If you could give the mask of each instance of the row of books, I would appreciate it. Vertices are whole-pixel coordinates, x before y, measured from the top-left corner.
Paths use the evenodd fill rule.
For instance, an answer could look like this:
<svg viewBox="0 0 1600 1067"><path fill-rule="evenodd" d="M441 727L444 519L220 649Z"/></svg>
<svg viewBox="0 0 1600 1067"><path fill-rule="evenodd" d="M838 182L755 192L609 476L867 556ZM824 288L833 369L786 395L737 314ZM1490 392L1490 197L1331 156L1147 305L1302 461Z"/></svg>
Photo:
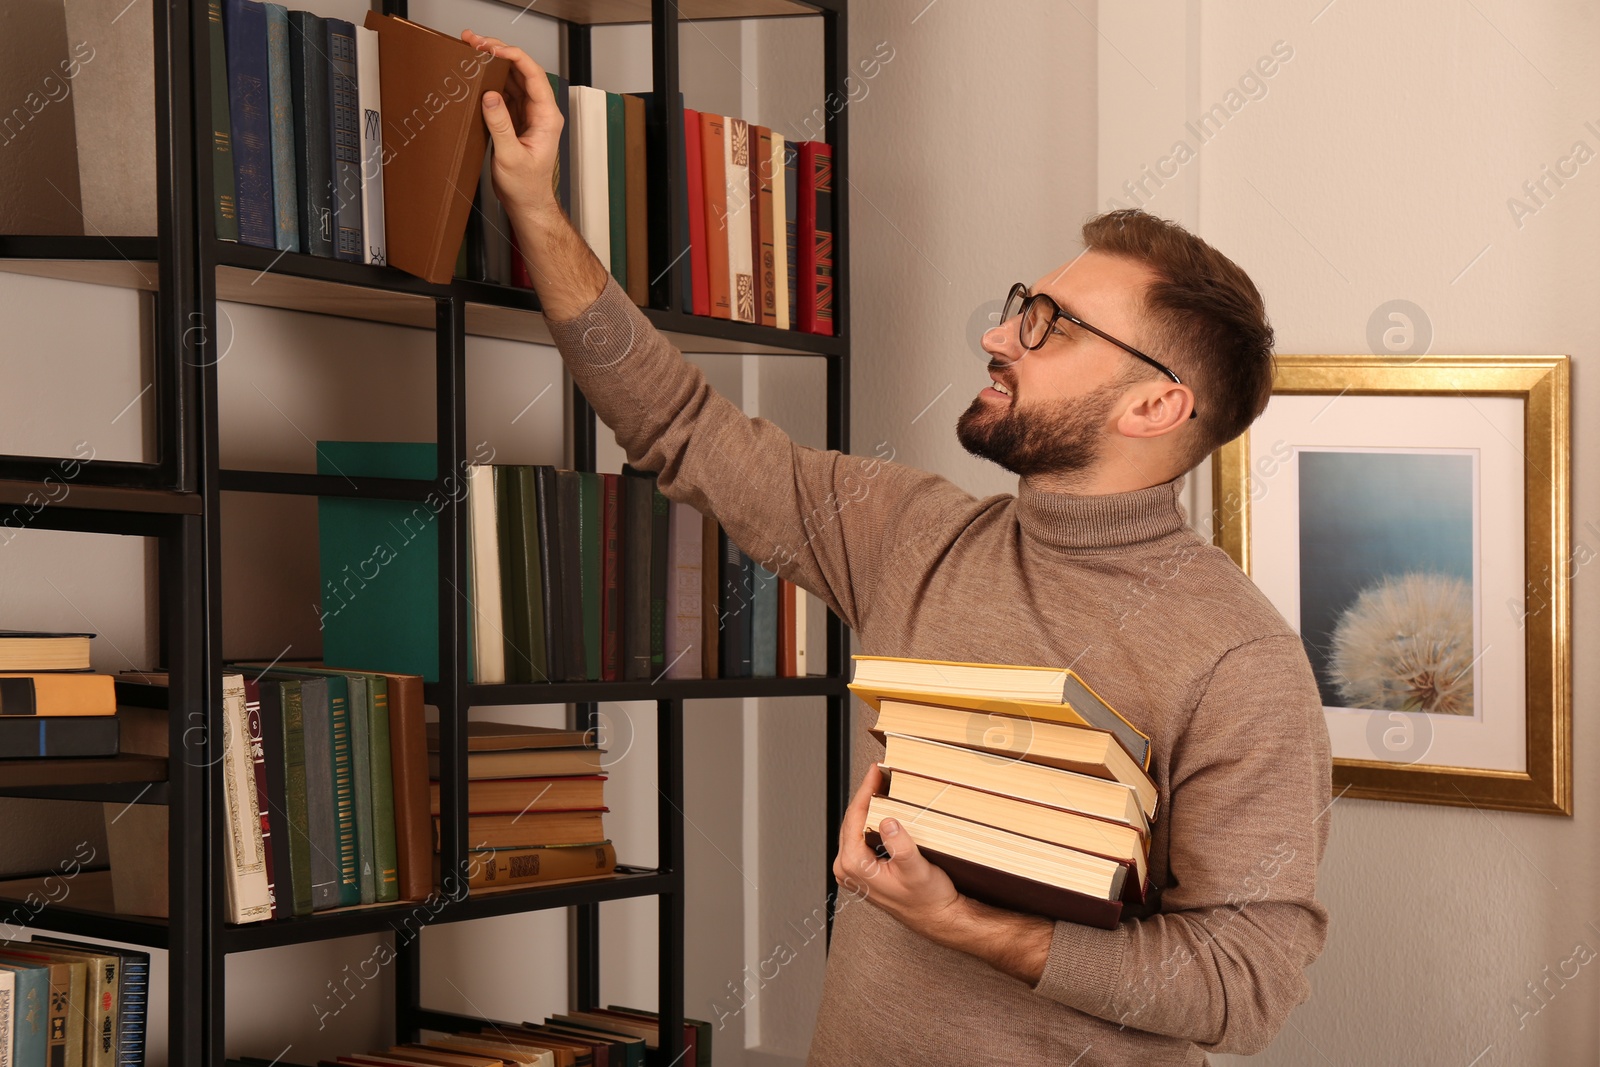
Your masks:
<svg viewBox="0 0 1600 1067"><path fill-rule="evenodd" d="M615 849L604 831L604 753L591 730L568 730L473 720L467 730L468 822L468 886L474 889L611 875L616 865ZM435 850L441 845L442 834L437 724L428 724L430 795Z"/></svg>
<svg viewBox="0 0 1600 1067"><path fill-rule="evenodd" d="M113 676L90 671L90 633L0 630L0 759L23 759L115 756L119 751L120 736Z"/></svg>
<svg viewBox="0 0 1600 1067"><path fill-rule="evenodd" d="M687 246L650 249L648 176L665 173L664 151L649 136L656 106L655 94L619 94L572 83L552 74L549 78L557 104L567 120L559 141L556 196L587 243L637 305L648 305L652 280L687 256L689 268L683 310L688 313L821 334L833 334L832 152L826 142L789 142L780 133L736 117L683 108L682 168L677 175L678 213L688 221ZM484 239L484 260L477 264L470 240L458 270L532 288L527 268L493 192L486 168L478 203L495 207L485 226L506 240Z"/></svg>
<svg viewBox="0 0 1600 1067"><path fill-rule="evenodd" d="M146 1038L150 956L146 951L36 935L32 940L0 942L0 1061L15 1067L117 1067L143 1064Z"/></svg>
<svg viewBox="0 0 1600 1067"><path fill-rule="evenodd" d="M558 470L552 466L474 465L468 475L473 680L481 683L678 678L800 677L806 673L806 596L797 586L750 559L713 519L660 493L654 474L626 467L622 475Z"/></svg>
<svg viewBox="0 0 1600 1067"><path fill-rule="evenodd" d="M885 744L879 790L870 802L866 826L868 842L878 846L880 821L892 817L905 826L926 857L946 871L959 891L996 906L1113 929L1125 905L1145 901L1150 830L1157 811L1158 789L1148 775L1149 741L1069 669L857 656L851 689L879 713L874 731Z"/></svg>
<svg viewBox="0 0 1600 1067"><path fill-rule="evenodd" d="M663 1056L659 1013L613 1005L548 1015L543 1023L504 1024L482 1023L478 1029L434 1034L428 1040L320 1061L318 1065L349 1065L353 1067L676 1067L677 1063L708 1067L712 1064L712 1027L708 1021L685 1018L683 1031L684 1051L682 1059L669 1065ZM245 1057L227 1060L227 1067L298 1067L283 1060Z"/></svg>
<svg viewBox="0 0 1600 1067"><path fill-rule="evenodd" d="M259 0L209 0L210 25L212 142L215 229L222 240L367 264L392 265L436 283L448 283L472 205L457 192L477 185L487 136L478 108L483 92L503 88L510 63L473 49L458 39L401 18L369 13L363 26Z"/></svg>

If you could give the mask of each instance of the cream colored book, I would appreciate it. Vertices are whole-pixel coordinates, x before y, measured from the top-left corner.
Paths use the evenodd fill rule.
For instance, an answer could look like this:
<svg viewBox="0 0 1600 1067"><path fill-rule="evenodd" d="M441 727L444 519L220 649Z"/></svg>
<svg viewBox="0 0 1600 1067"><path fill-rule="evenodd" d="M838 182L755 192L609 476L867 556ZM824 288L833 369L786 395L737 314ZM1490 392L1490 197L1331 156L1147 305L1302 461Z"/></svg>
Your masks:
<svg viewBox="0 0 1600 1067"><path fill-rule="evenodd" d="M786 210L788 197L794 194L787 187L785 168L786 139L774 130L771 138L772 152L770 159L772 178L772 208L774 219L774 287L776 302L776 328L791 329L791 310L788 297L788 246L789 236L786 223ZM798 673L802 676L806 673L802 668Z"/></svg>
<svg viewBox="0 0 1600 1067"><path fill-rule="evenodd" d="M224 733L222 750L225 812L224 844L227 878L227 899L230 923L246 923L271 919L271 899L267 878L265 845L262 837L243 674L226 674L223 678L223 705Z"/></svg>

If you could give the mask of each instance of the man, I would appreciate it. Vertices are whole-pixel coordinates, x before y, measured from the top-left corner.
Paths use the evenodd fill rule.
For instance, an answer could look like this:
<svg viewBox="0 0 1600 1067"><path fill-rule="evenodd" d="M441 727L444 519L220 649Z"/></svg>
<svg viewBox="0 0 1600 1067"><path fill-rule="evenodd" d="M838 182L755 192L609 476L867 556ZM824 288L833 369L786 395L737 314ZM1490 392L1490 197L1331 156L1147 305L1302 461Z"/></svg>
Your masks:
<svg viewBox="0 0 1600 1067"><path fill-rule="evenodd" d="M554 338L574 378L635 465L658 472L663 493L715 515L743 550L819 596L860 635L864 653L954 660L1072 666L1150 737L1161 806L1150 846L1151 901L1111 932L1002 910L965 898L916 850L913 828L884 825L885 861L861 837L881 747L857 721L855 770L863 781L841 829L835 875L868 903L838 909L811 1063L1198 1064L1210 1051L1251 1052L1264 1047L1310 990L1302 972L1322 950L1328 917L1313 893L1328 826L1330 755L1318 694L1298 637L1231 561L1188 529L1178 500L1180 476L1258 416L1269 395L1272 334L1257 290L1235 264L1181 229L1137 212L1112 212L1085 225L1086 253L1044 279L1012 291L1004 321L984 336L991 379L957 424L963 446L1019 474L1019 494L976 499L939 476L893 463L800 447L765 419L747 419L647 324L573 230L550 193L560 119L542 70L519 50L467 31L465 40L514 61L506 100L487 93L483 111L494 142L494 180L528 261Z"/></svg>

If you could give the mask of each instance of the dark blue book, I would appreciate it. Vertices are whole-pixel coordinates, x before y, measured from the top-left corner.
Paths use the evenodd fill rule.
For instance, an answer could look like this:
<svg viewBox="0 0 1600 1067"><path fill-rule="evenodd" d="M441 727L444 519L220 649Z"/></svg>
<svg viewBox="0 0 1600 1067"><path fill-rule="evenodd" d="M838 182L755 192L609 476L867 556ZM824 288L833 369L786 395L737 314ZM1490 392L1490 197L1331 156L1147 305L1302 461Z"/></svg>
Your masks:
<svg viewBox="0 0 1600 1067"><path fill-rule="evenodd" d="M269 98L267 29L265 6L258 0L224 0L223 9L229 83L230 140L236 180L236 203L241 243L267 248L276 247Z"/></svg>
<svg viewBox="0 0 1600 1067"><path fill-rule="evenodd" d="M777 622L779 589L777 574L756 563L752 563L753 578L751 632L751 677L775 677L777 673Z"/></svg>
<svg viewBox="0 0 1600 1067"><path fill-rule="evenodd" d="M333 237L329 86L325 20L306 11L290 11L289 16L290 93L296 120L294 130L297 212L302 252L331 258L334 253Z"/></svg>
<svg viewBox="0 0 1600 1067"><path fill-rule="evenodd" d="M721 676L729 678L751 678L751 643L753 615L753 562L720 527L718 533L721 565L719 605L719 648Z"/></svg>
<svg viewBox="0 0 1600 1067"><path fill-rule="evenodd" d="M294 111L291 89L288 12L282 4L266 3L266 14L268 57L268 93L271 129L272 162L276 247L281 250L301 251L298 216L295 164Z"/></svg>
<svg viewBox="0 0 1600 1067"><path fill-rule="evenodd" d="M355 32L351 22L328 17L326 24L326 52L329 62L329 147L333 188L333 216L334 256L339 259L359 263L365 260L362 225L361 154L361 124Z"/></svg>
<svg viewBox="0 0 1600 1067"><path fill-rule="evenodd" d="M113 716L0 716L0 759L115 756L119 750L118 720Z"/></svg>
<svg viewBox="0 0 1600 1067"><path fill-rule="evenodd" d="M784 154L785 207L787 278L789 319L788 325L790 329L799 330L798 277L798 220L797 209L800 192L798 181L798 153L794 142L786 142Z"/></svg>
<svg viewBox="0 0 1600 1067"><path fill-rule="evenodd" d="M624 103L621 94L606 92L607 161L610 240L610 271L621 287L627 288L626 136Z"/></svg>

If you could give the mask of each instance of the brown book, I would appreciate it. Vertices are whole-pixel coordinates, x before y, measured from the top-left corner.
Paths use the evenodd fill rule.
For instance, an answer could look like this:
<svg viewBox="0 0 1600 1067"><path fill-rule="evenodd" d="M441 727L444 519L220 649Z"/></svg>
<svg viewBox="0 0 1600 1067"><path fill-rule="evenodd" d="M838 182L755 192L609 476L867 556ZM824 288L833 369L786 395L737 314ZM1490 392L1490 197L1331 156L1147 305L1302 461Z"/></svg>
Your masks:
<svg viewBox="0 0 1600 1067"><path fill-rule="evenodd" d="M649 306L648 198L647 193L648 175L646 157L646 120L644 100L640 96L623 94L624 124L627 270L625 288L630 299L638 306Z"/></svg>
<svg viewBox="0 0 1600 1067"><path fill-rule="evenodd" d="M529 811L544 811L600 808L604 806L603 795L604 775L586 776L482 780L468 782L469 815L494 814L519 814ZM431 813L436 816L441 814L439 782L433 781L430 786Z"/></svg>
<svg viewBox="0 0 1600 1067"><path fill-rule="evenodd" d="M866 840L873 848L880 847L879 826L883 818L893 818L900 822L929 861L945 871L958 891L993 906L1111 929L1119 921L1128 867L1111 861L877 795L870 801L866 823Z"/></svg>
<svg viewBox="0 0 1600 1067"><path fill-rule="evenodd" d="M777 631L778 651L778 677L797 677L795 603L797 588L793 582L780 577Z"/></svg>
<svg viewBox="0 0 1600 1067"><path fill-rule="evenodd" d="M615 849L610 841L601 841L576 845L540 848L493 850L471 850L468 854L468 886L477 889L608 876L614 873L616 862Z"/></svg>
<svg viewBox="0 0 1600 1067"><path fill-rule="evenodd" d="M428 769L426 725L424 718L423 679L419 675L383 674L387 681L394 815L396 830L398 895L401 900L423 900L432 892L430 828L429 811L427 807Z"/></svg>
<svg viewBox="0 0 1600 1067"><path fill-rule="evenodd" d="M701 594L702 602L702 677L708 679L719 678L720 598L719 594L721 562L719 552L719 525L714 516L704 513L702 532Z"/></svg>
<svg viewBox="0 0 1600 1067"><path fill-rule="evenodd" d="M545 1034L537 1036L520 1032L520 1028L511 1028L495 1025L490 1028L475 1033L459 1032L456 1038L469 1040L491 1053L500 1046L518 1050L534 1049L551 1052L556 1067L593 1067L592 1046L574 1039Z"/></svg>
<svg viewBox="0 0 1600 1067"><path fill-rule="evenodd" d="M772 166L772 131L769 127L752 125L751 134L754 149L751 159L751 186L753 267L756 280L758 322L766 326L777 328L776 269L776 220L774 216L774 178Z"/></svg>
<svg viewBox="0 0 1600 1067"><path fill-rule="evenodd" d="M591 744L592 736L589 731L482 721L470 721L467 728L468 752L479 752L524 749L567 748ZM428 722L426 726L428 752L439 752L440 746L438 722Z"/></svg>
<svg viewBox="0 0 1600 1067"><path fill-rule="evenodd" d="M0 716L113 716L117 710L113 675L65 672L28 674L18 673L0 673Z"/></svg>
<svg viewBox="0 0 1600 1067"><path fill-rule="evenodd" d="M701 112L702 171L710 311L712 317L727 319L732 317L729 286L729 242L728 208L726 192L726 130L724 116L708 112Z"/></svg>
<svg viewBox="0 0 1600 1067"><path fill-rule="evenodd" d="M95 635L88 633L77 633L0 630L0 670L30 672L65 671L87 671L90 667L90 640ZM37 232L33 231L7 231L12 232Z"/></svg>
<svg viewBox="0 0 1600 1067"><path fill-rule="evenodd" d="M561 811L531 811L521 814L494 814L469 817L467 838L471 848L529 848L586 843L604 839L603 814L608 808L587 810ZM435 817L433 821L435 851L441 847L442 819Z"/></svg>
<svg viewBox="0 0 1600 1067"><path fill-rule="evenodd" d="M469 753L467 760L468 779L530 778L569 775L591 775L603 772L602 760L603 750L588 746L580 747L515 750ZM440 758L437 753L429 752L429 777L440 777Z"/></svg>
<svg viewBox="0 0 1600 1067"><path fill-rule="evenodd" d="M575 1031L547 1025L527 1023L519 1027L499 1026L497 1030L512 1038L524 1037L533 1041L555 1041L586 1051L591 1058L586 1062L580 1053L579 1067L611 1067L613 1060L619 1065L624 1063L626 1056L623 1046L626 1042L616 1041L596 1035L584 1035Z"/></svg>
<svg viewBox="0 0 1600 1067"><path fill-rule="evenodd" d="M503 1041L495 1044L485 1040L479 1035L449 1036L436 1037L422 1044L428 1050L441 1050L449 1052L498 1057L507 1065L525 1065L536 1067L544 1060L544 1051L530 1051L526 1046L518 1047ZM552 1054L556 1067L567 1067L570 1061L557 1058Z"/></svg>
<svg viewBox="0 0 1600 1067"><path fill-rule="evenodd" d="M451 280L484 161L488 135L480 107L484 92L504 90L511 62L476 50L459 39L405 19L368 11L363 25L378 32L381 79L384 202L388 263L439 285ZM450 87L447 101L440 86Z"/></svg>
<svg viewBox="0 0 1600 1067"><path fill-rule="evenodd" d="M377 1055L393 1060L426 1065L430 1067L503 1067L504 1061L498 1058L460 1052L448 1053L419 1044L391 1046L386 1052Z"/></svg>

